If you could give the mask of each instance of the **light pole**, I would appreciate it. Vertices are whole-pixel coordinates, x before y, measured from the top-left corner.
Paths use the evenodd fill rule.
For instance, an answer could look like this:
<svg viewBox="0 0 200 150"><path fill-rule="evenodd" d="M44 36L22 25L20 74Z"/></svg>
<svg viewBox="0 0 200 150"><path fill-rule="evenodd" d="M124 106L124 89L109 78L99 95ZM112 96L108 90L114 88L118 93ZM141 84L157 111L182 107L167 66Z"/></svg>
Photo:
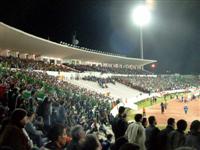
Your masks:
<svg viewBox="0 0 200 150"><path fill-rule="evenodd" d="M147 6L145 5L139 5L141 6L137 6L134 10L133 9L132 16L131 15L132 19L137 26L138 24L140 31L140 58L142 59L144 58L143 51L143 27L147 25L149 22L151 18L150 12Z"/></svg>
<svg viewBox="0 0 200 150"><path fill-rule="evenodd" d="M141 25L140 28L140 58L143 59L144 58L143 51L143 31Z"/></svg>

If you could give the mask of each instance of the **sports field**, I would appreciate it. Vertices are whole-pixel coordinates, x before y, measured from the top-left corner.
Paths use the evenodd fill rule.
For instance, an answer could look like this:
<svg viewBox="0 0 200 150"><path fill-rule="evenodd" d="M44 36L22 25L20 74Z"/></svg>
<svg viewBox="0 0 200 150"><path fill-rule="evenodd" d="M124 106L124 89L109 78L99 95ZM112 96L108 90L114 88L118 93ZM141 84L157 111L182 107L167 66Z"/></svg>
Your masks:
<svg viewBox="0 0 200 150"><path fill-rule="evenodd" d="M147 108L146 109L146 116L148 117L151 115L157 116L156 117L158 125L159 126L165 126L169 117L172 117L176 119L176 121L180 119L185 119L188 123L188 127L192 121L198 119L199 121L200 117L200 99L196 99L189 102L187 102L188 108L188 112L186 115L184 112L184 107L185 103L177 101L174 99L168 101L167 109L165 110L164 114L161 114L160 104L156 104ZM142 110L139 110L140 113L142 113Z"/></svg>

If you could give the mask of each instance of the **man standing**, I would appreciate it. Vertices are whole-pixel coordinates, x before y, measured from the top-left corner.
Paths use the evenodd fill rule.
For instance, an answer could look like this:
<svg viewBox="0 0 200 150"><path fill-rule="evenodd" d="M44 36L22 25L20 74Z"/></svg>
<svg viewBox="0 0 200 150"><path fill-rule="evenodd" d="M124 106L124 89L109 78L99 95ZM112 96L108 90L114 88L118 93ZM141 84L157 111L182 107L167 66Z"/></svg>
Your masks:
<svg viewBox="0 0 200 150"><path fill-rule="evenodd" d="M36 98L37 100L36 96L37 92L36 94L36 90L32 90L31 92L31 96L29 98L29 103L28 110L31 112L36 112L37 106L37 102Z"/></svg>
<svg viewBox="0 0 200 150"><path fill-rule="evenodd" d="M140 150L146 150L145 143L146 138L145 134L145 130L142 124L142 118L143 120L142 114L136 114L135 117L135 123L130 124L127 129L125 133L125 137L127 138L129 143L136 144L140 147Z"/></svg>
<svg viewBox="0 0 200 150"><path fill-rule="evenodd" d="M124 136L125 133L128 126L128 124L126 120L125 121L126 115L126 111L125 107L121 106L120 105L118 112L118 114L114 119L112 123L112 129L115 136L115 141L119 138L123 136Z"/></svg>
<svg viewBox="0 0 200 150"><path fill-rule="evenodd" d="M159 148L158 147L158 141L157 143L158 139L158 135L160 131L156 126L157 123L156 120L155 116L151 116L148 118L149 124L149 125L146 129L146 141L145 143L147 150L152 150L161 149Z"/></svg>
<svg viewBox="0 0 200 150"><path fill-rule="evenodd" d="M86 135L84 130L82 126L78 125L74 127L73 127L71 131L72 141L70 143L67 148L69 150L80 150L81 147L81 143L85 140L85 135Z"/></svg>
<svg viewBox="0 0 200 150"><path fill-rule="evenodd" d="M163 150L167 150L166 145L167 147L167 138L170 132L174 131L175 125L175 119L173 118L169 118L167 121L167 125L165 129L161 130L161 132L159 134L158 139L158 143L159 143L158 147L162 147Z"/></svg>
<svg viewBox="0 0 200 150"><path fill-rule="evenodd" d="M0 145L3 146L7 146L11 148L11 149L18 150L31 150L32 146L32 142L25 132L24 129L24 127L27 123L27 112L23 109L19 109L19 108L14 110L11 116L11 121L5 128L0 136Z"/></svg>
<svg viewBox="0 0 200 150"><path fill-rule="evenodd" d="M185 135L184 131L185 131L187 127L187 123L186 121L181 119L181 121L180 119L177 123L177 130L170 132L169 136L168 137L167 149L169 150L173 150L179 147L184 146L186 138Z"/></svg>
<svg viewBox="0 0 200 150"><path fill-rule="evenodd" d="M160 105L161 109L161 112L163 115L165 107L163 101Z"/></svg>
<svg viewBox="0 0 200 150"><path fill-rule="evenodd" d="M188 111L188 106L186 105L184 105L184 111L186 115Z"/></svg>

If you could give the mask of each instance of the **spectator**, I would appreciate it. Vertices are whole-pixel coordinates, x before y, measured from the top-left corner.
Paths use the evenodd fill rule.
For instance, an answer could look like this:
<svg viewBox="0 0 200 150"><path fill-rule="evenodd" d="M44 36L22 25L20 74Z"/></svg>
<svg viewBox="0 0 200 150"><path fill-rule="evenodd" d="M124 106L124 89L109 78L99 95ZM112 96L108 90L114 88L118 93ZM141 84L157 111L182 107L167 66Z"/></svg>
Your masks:
<svg viewBox="0 0 200 150"><path fill-rule="evenodd" d="M198 120L194 120L191 125L190 127L190 131L188 135L186 137L186 141L185 145L191 147L195 148L199 150L200 148L200 121Z"/></svg>
<svg viewBox="0 0 200 150"><path fill-rule="evenodd" d="M157 147L162 147L163 150L167 150L166 146L167 148L167 138L170 132L174 131L175 125L175 119L173 118L169 118L167 121L167 125L165 129L161 130L160 134L159 132L158 140L159 146Z"/></svg>
<svg viewBox="0 0 200 150"><path fill-rule="evenodd" d="M88 134L85 138L85 139L81 144L81 150L101 150L102 148L100 143L96 136L92 135L93 134Z"/></svg>
<svg viewBox="0 0 200 150"><path fill-rule="evenodd" d="M147 150L155 150L159 149L157 141L158 141L158 135L160 131L156 126L157 123L156 120L155 116L151 116L149 118L148 117L149 125L146 129L146 141L145 143Z"/></svg>
<svg viewBox="0 0 200 150"><path fill-rule="evenodd" d="M60 104L58 112L58 122L64 125L65 124L65 120L62 118L65 118L65 114L64 101L61 101Z"/></svg>
<svg viewBox="0 0 200 150"><path fill-rule="evenodd" d="M36 130L36 128L33 123L33 122L35 118L35 113L31 112L28 112L27 117L28 115L28 122L25 127L25 128L27 132L34 144L35 144L39 147L41 147L43 145L43 141L42 138L43 134L42 131Z"/></svg>
<svg viewBox="0 0 200 150"><path fill-rule="evenodd" d="M147 118L145 116L142 121L142 124L144 128L146 128L148 124Z"/></svg>
<svg viewBox="0 0 200 150"><path fill-rule="evenodd" d="M56 125L55 125L51 128L50 129L48 133L48 137L51 142L50 142L44 146L46 147L44 148L48 148L50 150L64 150L64 149L66 145L66 129L63 125L59 124L58 124Z"/></svg>
<svg viewBox="0 0 200 150"><path fill-rule="evenodd" d="M126 115L126 111L125 107L121 106L119 108L118 114L115 118L112 123L112 129L115 136L115 141L120 137L124 136L125 133L128 126L128 124L126 120L125 121Z"/></svg>
<svg viewBox="0 0 200 150"><path fill-rule="evenodd" d="M16 89L13 84L12 84L10 89L8 93L8 103L9 111L11 112L16 108L16 104L17 102L16 101L18 93L17 87Z"/></svg>
<svg viewBox="0 0 200 150"><path fill-rule="evenodd" d="M130 124L127 129L125 135L126 138L128 139L129 143L136 144L140 147L140 150L146 150L145 143L146 138L145 134L145 130L141 123L143 118L142 119L142 114L136 114L135 117L135 123Z"/></svg>
<svg viewBox="0 0 200 150"><path fill-rule="evenodd" d="M24 108L25 110L24 104L23 106L24 102L24 99L22 97L23 93L23 89L21 89L20 88L19 93L16 99L16 108Z"/></svg>
<svg viewBox="0 0 200 150"><path fill-rule="evenodd" d="M68 147L68 150L78 150L82 147L80 147L81 142L85 139L85 132L83 128L81 127L83 126L78 125L74 127L73 127L71 131L72 140Z"/></svg>
<svg viewBox="0 0 200 150"><path fill-rule="evenodd" d="M41 112L40 112L44 120L44 126L48 131L48 129L51 125L51 110L52 106L51 102L48 97L45 97L41 105Z"/></svg>
<svg viewBox="0 0 200 150"><path fill-rule="evenodd" d="M169 136L168 137L167 149L169 150L173 150L179 147L184 146L185 142L185 135L184 131L186 130L187 126L187 122L184 120L182 119L178 121L177 124L177 129L174 131L170 132Z"/></svg>
<svg viewBox="0 0 200 150"><path fill-rule="evenodd" d="M31 112L36 112L37 105L36 98L36 91L34 90L31 91L31 96L29 98L29 106L28 110Z"/></svg>
<svg viewBox="0 0 200 150"><path fill-rule="evenodd" d="M3 146L8 146L13 149L18 150L30 150L32 146L32 142L31 144L30 142L26 134L25 134L23 129L27 122L27 112L25 110L21 109L15 109L13 113L12 114L11 119L11 123L6 126L4 130L0 136L0 145Z"/></svg>
<svg viewBox="0 0 200 150"><path fill-rule="evenodd" d="M110 150L110 148L112 144L111 141L112 143L112 139L113 135L112 134L108 134L107 137L107 139L106 140L102 142L102 150Z"/></svg>

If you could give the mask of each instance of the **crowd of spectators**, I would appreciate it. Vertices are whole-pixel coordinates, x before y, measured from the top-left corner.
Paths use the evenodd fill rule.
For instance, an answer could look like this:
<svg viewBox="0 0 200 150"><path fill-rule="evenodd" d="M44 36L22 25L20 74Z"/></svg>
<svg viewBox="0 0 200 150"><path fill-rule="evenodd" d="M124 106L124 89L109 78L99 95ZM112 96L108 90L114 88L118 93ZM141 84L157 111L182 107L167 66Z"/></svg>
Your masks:
<svg viewBox="0 0 200 150"><path fill-rule="evenodd" d="M144 70L132 68L124 67L115 67L107 66L95 65L91 65L75 64L77 65L71 64L60 64L56 65L52 63L48 62L41 61L37 60L29 59L23 59L16 57L10 56L6 57L4 56L0 56L0 63L7 67L22 69L27 68L25 69L34 70L53 71L58 71L67 72L71 71L76 72L82 72L89 71L105 73L122 74L132 74L130 75L137 74L143 74L147 75L148 74L152 74L151 72Z"/></svg>
<svg viewBox="0 0 200 150"><path fill-rule="evenodd" d="M200 83L200 79L198 77L190 78L186 78L177 76L166 76L148 77L150 76L143 77L135 76L133 77L114 77L115 80L130 87L141 91L146 93L159 92L170 90L186 89L192 87L198 87Z"/></svg>
<svg viewBox="0 0 200 150"><path fill-rule="evenodd" d="M91 65L75 64L77 65L71 64L64 64L66 65L77 70L82 71L80 72L91 71L105 73L122 74L132 74L130 75L137 74L141 74L143 75L152 74L152 73L146 70L137 69L128 67L121 67L107 66L95 65Z"/></svg>
<svg viewBox="0 0 200 150"><path fill-rule="evenodd" d="M107 84L110 83L115 84L115 80L110 77L104 78L100 78L93 76L86 76L81 79L91 81L95 82L98 82L99 86L103 88L107 88L108 87Z"/></svg>
<svg viewBox="0 0 200 150"><path fill-rule="evenodd" d="M120 107L119 109L119 113L114 119L112 125L112 129L115 136L115 142L114 147L118 147L118 149L122 149L124 147L129 147L124 145L132 144L132 149L137 150L199 150L200 148L200 121L198 120L194 120L191 124L189 131L190 132L186 132L186 131L188 124L186 120L182 119L181 119L177 121L173 118L169 118L167 121L167 127L161 130L156 126L157 124L156 117L154 116L150 116L146 118L141 114L136 114L135 117L135 121L132 123L128 124L126 121L126 111L124 107ZM145 123L146 124L143 124L144 120L149 121Z"/></svg>
<svg viewBox="0 0 200 150"><path fill-rule="evenodd" d="M37 60L29 59L23 59L11 56L8 57L0 56L0 61L3 66L14 68L23 69L35 70L52 71L60 71L67 72L71 71L78 72L78 71L67 66L60 64L61 65L50 64L52 63Z"/></svg>
<svg viewBox="0 0 200 150"><path fill-rule="evenodd" d="M182 146L183 148L200 150L200 121L196 120L192 122L189 133L184 134L187 127L187 121L181 119L176 122L174 118L169 118L165 129L161 130L156 127L156 117L151 115L148 119L149 125L143 122L143 117L140 113L135 115L135 122L129 124L126 120L126 110L123 106L119 108L119 114L114 118L110 114L112 98L104 95L96 93L69 83L65 81L59 81L56 77L50 76L43 72L38 72L32 71L37 68L28 69L29 62L22 62L23 66L17 66L19 60L11 57L6 59L13 61L2 60L3 67L0 67L0 149L15 150L47 149L48 150L130 150L155 150L159 149L168 150L180 150ZM150 90L168 90L169 86L176 89L189 87L198 84L196 79L187 80L182 83L176 78L159 77L155 78L145 77L134 77L130 79L114 78L119 82L130 81L136 83L143 88L150 87ZM112 136L106 129L110 124L116 139L113 144ZM103 133L106 140L100 139L99 133ZM175 122L177 126L175 130ZM10 69L12 68L19 68L17 69Z"/></svg>
<svg viewBox="0 0 200 150"><path fill-rule="evenodd" d="M62 147L66 140L66 136L63 140L54 136L65 135L65 130L68 129L68 133L73 126L79 125L83 128L84 132L92 133L94 132L101 131L107 135L105 127L109 122L110 102L110 98L105 96L71 84L67 82L57 80L57 78L48 75L44 73L38 72L21 70L19 71L1 68L0 75L0 113L1 111L0 120L1 124L0 145L10 146L13 149L19 150L28 149L34 146L37 147L42 147L46 143L48 148L54 150L56 139L60 145ZM16 136L11 136L10 132L17 132ZM13 116L17 115L17 120L13 120ZM61 124L53 128L57 123ZM20 138L19 141L14 139L16 138ZM15 130L16 126L20 128ZM51 143L47 143L50 139ZM11 142L12 138L14 142Z"/></svg>

